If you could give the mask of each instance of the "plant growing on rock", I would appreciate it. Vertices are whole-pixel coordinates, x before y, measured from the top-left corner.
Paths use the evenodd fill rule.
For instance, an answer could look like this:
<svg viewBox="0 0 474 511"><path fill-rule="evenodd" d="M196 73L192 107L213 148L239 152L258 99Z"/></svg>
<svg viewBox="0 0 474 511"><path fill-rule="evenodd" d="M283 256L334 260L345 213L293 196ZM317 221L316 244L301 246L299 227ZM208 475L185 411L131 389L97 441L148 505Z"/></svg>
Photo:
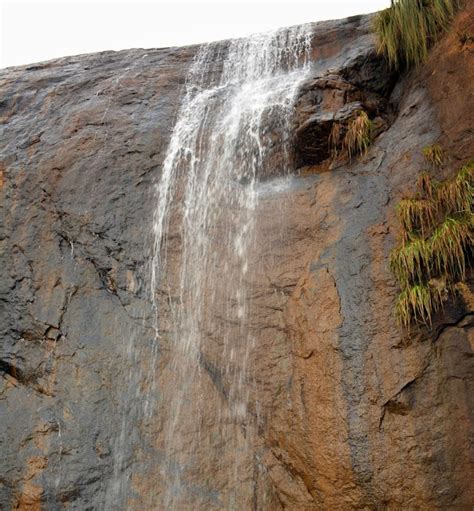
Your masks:
<svg viewBox="0 0 474 511"><path fill-rule="evenodd" d="M397 205L397 210L398 216L403 228L404 233L408 235L413 232L419 230L423 234L427 233L431 225L433 224L436 213L436 204L429 196L428 198L404 199Z"/></svg>
<svg viewBox="0 0 474 511"><path fill-rule="evenodd" d="M378 53L385 55L392 69L400 69L414 65L418 65L426 59L429 47L447 27L458 6L458 0L393 0L391 7L378 13L375 19L374 29L378 37Z"/></svg>
<svg viewBox="0 0 474 511"><path fill-rule="evenodd" d="M454 215L468 213L472 211L472 174L474 166L474 162L471 162L460 170L454 179L440 183L434 182L433 186L439 203L448 213Z"/></svg>
<svg viewBox="0 0 474 511"><path fill-rule="evenodd" d="M424 157L427 163L428 163L434 167L441 167L444 161L444 152L442 148L439 144L435 144L424 147L422 151Z"/></svg>
<svg viewBox="0 0 474 511"><path fill-rule="evenodd" d="M397 213L402 229L402 239L400 245L393 250L390 257L390 267L400 286L401 290L396 302L396 314L401 324L407 328L412 322L430 325L434 313L440 309L449 291L453 291L456 284L465 279L466 268L469 263L474 237L473 187L474 183L474 162L470 162L459 171L452 179L441 182L432 179L426 174L422 174L418 181L418 194L417 198L404 199L397 205Z"/></svg>
<svg viewBox="0 0 474 511"><path fill-rule="evenodd" d="M349 123L342 144L342 150L350 160L355 155L364 155L367 151L373 139L373 126L372 122L365 111L359 111Z"/></svg>

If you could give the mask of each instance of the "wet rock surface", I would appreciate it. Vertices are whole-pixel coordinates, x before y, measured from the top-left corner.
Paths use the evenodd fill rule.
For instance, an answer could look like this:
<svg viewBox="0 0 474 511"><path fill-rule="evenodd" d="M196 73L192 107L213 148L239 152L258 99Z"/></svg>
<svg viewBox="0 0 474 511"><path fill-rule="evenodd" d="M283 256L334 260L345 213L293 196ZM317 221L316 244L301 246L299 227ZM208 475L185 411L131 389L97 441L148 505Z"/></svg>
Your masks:
<svg viewBox="0 0 474 511"><path fill-rule="evenodd" d="M253 355L257 385L252 406L261 408L255 466L243 469L240 509L471 509L473 472L469 454L472 425L472 298L468 286L429 330L406 336L395 323L391 309L398 289L386 262L398 236L394 207L399 199L413 192L417 175L423 170L421 148L438 140L450 151L445 176L473 156L472 105L466 87L473 78L472 49L458 46L455 33L472 19L472 8L459 15L451 32L438 44L426 66L396 82L375 54L369 16L316 25L313 45L314 75L302 89L295 110L295 178L277 187L270 181L261 183L257 244L249 259L250 274L249 321L256 340ZM173 304L164 300L160 339L156 342L148 279L155 188L182 95L186 74L197 47L179 49L139 50L74 57L0 71L2 233L0 384L0 509L157 509L163 457L160 416L143 419L141 398L156 360L157 391L174 383L166 364L167 320ZM321 174L327 156L327 136L335 119L345 121L361 105L384 126L367 156ZM189 484L187 509L220 509L220 495L227 491L223 468L232 456L223 433L222 459L195 467L207 484ZM219 340L211 339L202 363L209 376L205 416L212 429L215 401L224 397L227 383L218 366ZM173 269L173 250L179 251L179 231L171 229L169 244ZM114 490L117 479L125 483Z"/></svg>
<svg viewBox="0 0 474 511"><path fill-rule="evenodd" d="M357 112L365 111L376 124L379 131L385 131L393 116L388 100L396 79L393 73L388 69L384 60L373 50L361 56L357 55L339 70L330 69L322 76L315 77L303 86L296 105L295 128L295 163L298 168L308 165L316 165L325 162L329 164L332 157L332 145L341 146L347 125ZM335 123L341 128L337 140L331 141L331 133Z"/></svg>

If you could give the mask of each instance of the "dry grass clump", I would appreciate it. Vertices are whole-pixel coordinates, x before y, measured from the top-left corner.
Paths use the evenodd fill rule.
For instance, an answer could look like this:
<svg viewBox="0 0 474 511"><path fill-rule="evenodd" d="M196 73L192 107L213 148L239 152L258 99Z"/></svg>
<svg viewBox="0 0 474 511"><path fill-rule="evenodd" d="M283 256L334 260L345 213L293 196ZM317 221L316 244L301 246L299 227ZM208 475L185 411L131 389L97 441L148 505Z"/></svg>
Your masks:
<svg viewBox="0 0 474 511"><path fill-rule="evenodd" d="M361 155L365 155L369 147L373 140L374 126L367 113L362 110L358 110L348 122L346 126L340 122L333 122L328 141L328 145L330 149L333 160L339 159L339 157L351 160L354 156Z"/></svg>
<svg viewBox="0 0 474 511"><path fill-rule="evenodd" d="M342 146L342 150L350 160L355 155L365 155L372 141L373 135L373 126L372 122L365 111L359 111L351 121L349 122Z"/></svg>
<svg viewBox="0 0 474 511"><path fill-rule="evenodd" d="M439 144L432 144L434 145L426 146L422 151L423 155L427 163L434 167L442 167L444 160L444 152L442 148Z"/></svg>
<svg viewBox="0 0 474 511"><path fill-rule="evenodd" d="M426 174L422 174L418 181L419 194L417 198L402 200L397 207L397 212L402 228L402 242L392 252L390 258L390 268L400 284L401 290L397 300L396 311L399 321L403 326L408 327L412 322L430 324L434 313L439 310L449 290L454 289L454 284L464 279L474 240L474 214L473 209L474 161L462 168L452 179L441 182L434 181Z"/></svg>
<svg viewBox="0 0 474 511"><path fill-rule="evenodd" d="M400 69L414 65L418 65L426 59L429 47L447 27L458 6L458 0L393 0L391 7L380 12L375 18L374 29L378 36L379 44L378 49L379 53L384 54L388 60L390 66L395 69Z"/></svg>

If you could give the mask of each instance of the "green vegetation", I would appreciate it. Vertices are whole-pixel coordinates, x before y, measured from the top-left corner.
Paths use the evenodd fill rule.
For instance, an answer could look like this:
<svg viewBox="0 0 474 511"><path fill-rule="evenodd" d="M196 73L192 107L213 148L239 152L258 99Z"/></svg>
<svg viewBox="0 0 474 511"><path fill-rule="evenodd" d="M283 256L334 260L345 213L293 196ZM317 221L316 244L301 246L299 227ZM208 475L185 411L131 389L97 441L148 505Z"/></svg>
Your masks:
<svg viewBox="0 0 474 511"><path fill-rule="evenodd" d="M470 162L460 170L454 179L439 183L433 182L433 191L436 193L437 199L441 207L450 214L469 214L472 210L472 175L474 167L474 162Z"/></svg>
<svg viewBox="0 0 474 511"><path fill-rule="evenodd" d="M436 275L450 276L450 280L463 280L465 277L465 272L467 253L473 237L471 230L472 219L465 215L457 217L447 217L434 231L429 242L430 254L432 269Z"/></svg>
<svg viewBox="0 0 474 511"><path fill-rule="evenodd" d="M444 161L444 153L442 147L438 144L432 144L434 145L427 146L422 150L424 158L428 163L434 167L441 167Z"/></svg>
<svg viewBox="0 0 474 511"><path fill-rule="evenodd" d="M413 321L427 324L431 323L433 313L437 311L440 305L437 294L433 294L431 289L428 285L418 283L411 286L407 286L400 294L396 306L396 313L401 323L406 326Z"/></svg>
<svg viewBox="0 0 474 511"><path fill-rule="evenodd" d="M403 199L397 206L397 213L405 233L411 233L419 230L423 235L427 233L431 225L433 224L436 213L436 204L429 196L428 198L418 199Z"/></svg>
<svg viewBox="0 0 474 511"><path fill-rule="evenodd" d="M429 243L421 237L417 237L413 236L409 241L404 243L392 252L390 259L390 266L401 285L407 287L411 280L422 281L425 274L430 273L430 257L431 255Z"/></svg>
<svg viewBox="0 0 474 511"><path fill-rule="evenodd" d="M402 242L392 252L390 258L390 268L400 284L401 291L397 299L396 312L402 326L408 327L412 322L430 324L434 313L442 307L444 298L457 282L464 280L474 238L473 230L474 224L473 199L474 171L474 162L470 162L459 171L452 179L441 182L434 180L427 174L422 174L418 180L418 194L416 198L404 199L397 205L397 213L402 229Z"/></svg>
<svg viewBox="0 0 474 511"><path fill-rule="evenodd" d="M458 0L393 0L391 7L380 12L375 19L374 29L378 36L379 42L378 51L386 56L391 67L395 69L399 69L418 65L426 59L429 47L439 36L443 32L447 29L449 22L458 6Z"/></svg>

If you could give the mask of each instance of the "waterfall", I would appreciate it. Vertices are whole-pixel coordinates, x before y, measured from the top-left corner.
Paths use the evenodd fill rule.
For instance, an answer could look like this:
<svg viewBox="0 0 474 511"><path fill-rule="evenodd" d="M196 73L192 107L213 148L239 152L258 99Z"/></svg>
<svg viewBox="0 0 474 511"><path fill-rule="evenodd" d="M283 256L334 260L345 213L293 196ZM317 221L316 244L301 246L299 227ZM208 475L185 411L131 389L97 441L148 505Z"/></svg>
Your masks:
<svg viewBox="0 0 474 511"><path fill-rule="evenodd" d="M157 509L246 509L252 495L258 462L256 458L256 432L259 423L258 380L252 370L252 351L258 339L249 327L248 294L253 272L259 272L259 267L249 267L249 253L255 245L260 180L272 175L288 175L291 163L290 126L294 102L299 85L308 76L311 34L308 25L253 36L229 42L203 45L196 56L188 75L185 94L171 137L160 179L156 187L156 208L154 214L154 248L150 271L152 297L156 312L157 350L150 364L150 384L145 396L144 415L150 417L157 416L163 422L156 440L163 458L152 506ZM220 474L222 491L203 478L209 467ZM159 378L170 380L163 390Z"/></svg>

